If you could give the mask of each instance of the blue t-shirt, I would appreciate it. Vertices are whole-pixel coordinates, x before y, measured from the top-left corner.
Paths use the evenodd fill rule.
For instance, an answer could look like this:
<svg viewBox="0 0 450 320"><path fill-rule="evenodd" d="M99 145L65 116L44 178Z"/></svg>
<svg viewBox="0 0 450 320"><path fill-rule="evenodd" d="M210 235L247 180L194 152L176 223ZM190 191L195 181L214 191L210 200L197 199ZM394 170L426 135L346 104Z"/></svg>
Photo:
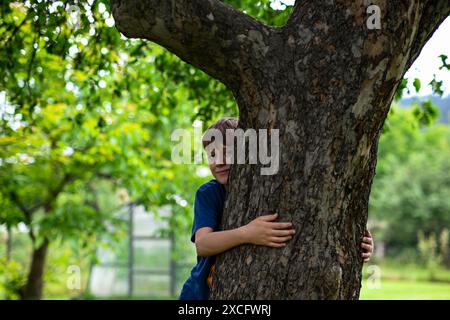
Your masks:
<svg viewBox="0 0 450 320"><path fill-rule="evenodd" d="M209 227L217 232L223 211L226 194L225 187L216 180L212 180L202 185L197 191L194 206L194 220L192 230L191 241L195 243L195 234L198 229L205 227ZM205 257L197 256L197 265L192 269L191 274L183 286L179 299L182 300L207 300L209 297L209 289L207 283L208 276L215 257Z"/></svg>

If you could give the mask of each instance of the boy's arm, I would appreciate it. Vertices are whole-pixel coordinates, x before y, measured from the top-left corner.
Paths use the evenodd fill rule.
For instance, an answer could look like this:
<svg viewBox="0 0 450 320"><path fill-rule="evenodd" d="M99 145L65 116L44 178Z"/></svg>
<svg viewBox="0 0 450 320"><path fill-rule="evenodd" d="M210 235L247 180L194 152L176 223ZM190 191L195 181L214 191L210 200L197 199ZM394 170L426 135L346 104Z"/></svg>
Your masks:
<svg viewBox="0 0 450 320"><path fill-rule="evenodd" d="M280 248L285 246L287 241L291 239L295 231L292 227L292 223L272 222L276 219L277 214L272 215L261 216L244 226L239 228L223 231L214 232L213 228L207 227L200 228L195 234L195 242L198 256L211 256L219 254L237 246L248 243L252 244L270 246L268 247ZM363 250L361 255L365 262L369 261L372 254L374 246L373 242L373 238L370 232L366 230L361 246Z"/></svg>
<svg viewBox="0 0 450 320"><path fill-rule="evenodd" d="M292 223L286 222L272 222L277 218L277 214L258 217L247 225L234 229L214 232L213 228L207 227L203 227L196 231L195 236L195 242L198 256L209 256L216 255L237 246L248 243L252 244L261 245L277 248L284 247L286 241L290 240L295 232L292 228Z"/></svg>
<svg viewBox="0 0 450 320"><path fill-rule="evenodd" d="M237 246L241 245L245 243L243 233L241 228L223 231L219 231L215 232L212 228L208 227L203 227L198 230L195 234L195 243L198 256L209 256L216 255Z"/></svg>

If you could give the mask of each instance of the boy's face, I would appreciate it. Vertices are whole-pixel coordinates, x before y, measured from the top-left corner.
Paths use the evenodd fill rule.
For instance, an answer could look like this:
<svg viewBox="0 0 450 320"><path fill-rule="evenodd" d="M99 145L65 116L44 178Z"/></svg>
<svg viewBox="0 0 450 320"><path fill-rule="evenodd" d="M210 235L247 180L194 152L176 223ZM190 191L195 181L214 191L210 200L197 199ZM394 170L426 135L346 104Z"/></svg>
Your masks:
<svg viewBox="0 0 450 320"><path fill-rule="evenodd" d="M228 181L228 178L230 170L230 164L227 163L226 147L221 145L220 146L212 150L210 155L208 155L209 168L210 168L212 174L219 183L226 185Z"/></svg>

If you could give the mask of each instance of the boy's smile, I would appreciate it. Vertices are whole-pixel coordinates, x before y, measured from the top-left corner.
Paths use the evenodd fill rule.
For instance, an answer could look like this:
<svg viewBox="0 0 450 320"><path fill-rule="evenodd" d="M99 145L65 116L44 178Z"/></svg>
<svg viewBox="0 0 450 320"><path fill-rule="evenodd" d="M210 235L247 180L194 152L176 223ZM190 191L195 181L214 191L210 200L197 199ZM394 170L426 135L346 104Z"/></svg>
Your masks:
<svg viewBox="0 0 450 320"><path fill-rule="evenodd" d="M230 165L225 164L219 165L217 165L213 164L215 165L210 165L210 168L213 175L219 183L223 184L227 184L227 182L229 174L230 169Z"/></svg>

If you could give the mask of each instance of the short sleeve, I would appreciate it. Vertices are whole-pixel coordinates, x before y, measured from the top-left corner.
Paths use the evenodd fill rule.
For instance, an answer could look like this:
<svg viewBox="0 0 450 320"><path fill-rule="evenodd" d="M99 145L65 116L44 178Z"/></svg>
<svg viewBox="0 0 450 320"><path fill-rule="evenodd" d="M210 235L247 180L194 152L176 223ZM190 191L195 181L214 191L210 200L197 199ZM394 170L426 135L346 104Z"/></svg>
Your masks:
<svg viewBox="0 0 450 320"><path fill-rule="evenodd" d="M191 241L195 243L195 234L198 229L205 227L209 227L215 230L218 228L219 221L218 220L217 204L215 202L215 197L212 188L208 188L203 190L199 189L196 194L194 206L194 220L192 230Z"/></svg>

